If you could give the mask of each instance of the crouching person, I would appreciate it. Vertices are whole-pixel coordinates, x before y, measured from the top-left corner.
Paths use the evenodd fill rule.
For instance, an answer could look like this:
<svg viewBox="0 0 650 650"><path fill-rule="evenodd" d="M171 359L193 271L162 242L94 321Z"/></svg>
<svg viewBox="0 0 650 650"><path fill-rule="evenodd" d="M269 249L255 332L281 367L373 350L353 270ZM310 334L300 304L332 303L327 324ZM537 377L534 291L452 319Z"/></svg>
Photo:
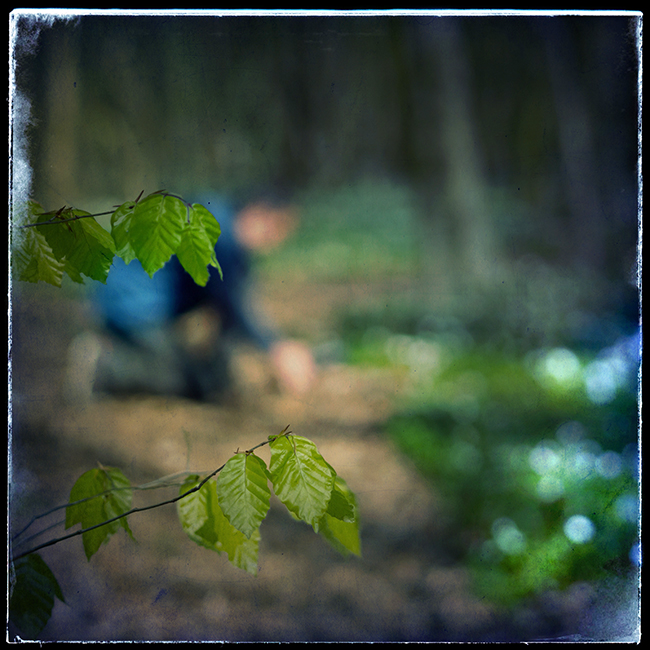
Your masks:
<svg viewBox="0 0 650 650"><path fill-rule="evenodd" d="M243 340L266 352L279 385L293 394L301 394L308 390L316 376L316 366L309 348L301 342L284 338L263 322L251 305L248 250L266 250L284 240L296 223L288 208L256 202L237 212L219 197L208 195L196 199L213 214L222 228L215 252L223 273L223 281L217 269L210 267L210 277L205 287L198 286L174 257L151 278L136 259L128 265L116 257L105 284L94 286L91 300L97 326L96 333L87 333L76 339L71 348L72 359L70 380L80 392L91 390L95 394L131 395L136 394L175 395L203 401L227 401L232 392L231 354L235 341Z"/></svg>

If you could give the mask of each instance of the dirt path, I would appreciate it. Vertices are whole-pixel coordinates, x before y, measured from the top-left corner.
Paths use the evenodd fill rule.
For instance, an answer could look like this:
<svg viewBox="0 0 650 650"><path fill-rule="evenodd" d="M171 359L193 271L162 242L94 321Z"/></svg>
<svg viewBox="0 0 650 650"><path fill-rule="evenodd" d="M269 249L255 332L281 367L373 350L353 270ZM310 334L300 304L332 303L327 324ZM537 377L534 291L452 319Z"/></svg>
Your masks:
<svg viewBox="0 0 650 650"><path fill-rule="evenodd" d="M293 431L310 438L358 496L362 521L363 558L343 559L305 525L294 521L276 500L263 524L258 576L254 578L230 566L227 560L190 542L178 524L173 506L135 515L129 519L136 543L120 532L87 563L78 538L42 551L43 558L54 568L67 602L56 604L53 617L42 636L44 640L342 640L513 640L541 638L577 632L576 624L593 595L590 586L523 605L514 612L501 612L472 592L469 574L452 556L453 540L447 540L443 504L381 433L381 422L390 414L400 379L386 372L370 372L335 364L324 367L317 386L301 400L290 398L274 390L262 358L243 349L237 359L239 399L231 405L208 405L175 398L106 399L72 403L64 399L65 348L84 320L78 305L64 300L51 304L37 291L37 301L24 300L15 313L14 428L18 516L65 502L75 479L97 463L119 466L135 484L184 470L207 471L216 468L238 449L249 448L291 423ZM298 310L291 312L298 322L290 323L283 306L295 296L295 289L267 293L267 306L296 331L327 327L326 308L353 295L334 288L319 314L312 308L313 322ZM137 494L138 504L161 499L162 495Z"/></svg>

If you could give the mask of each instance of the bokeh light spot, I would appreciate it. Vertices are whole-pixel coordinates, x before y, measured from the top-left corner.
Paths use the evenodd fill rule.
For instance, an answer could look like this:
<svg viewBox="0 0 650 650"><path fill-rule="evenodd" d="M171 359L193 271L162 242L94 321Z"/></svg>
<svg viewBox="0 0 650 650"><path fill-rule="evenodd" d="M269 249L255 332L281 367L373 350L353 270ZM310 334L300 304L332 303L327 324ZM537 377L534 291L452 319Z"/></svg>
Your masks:
<svg viewBox="0 0 650 650"><path fill-rule="evenodd" d="M564 525L564 532L567 538L572 542L578 544L582 544L591 540L595 534L595 527L589 518L583 515L574 515L567 520Z"/></svg>
<svg viewBox="0 0 650 650"><path fill-rule="evenodd" d="M544 475L558 468L561 462L561 459L558 453L547 443L543 442L532 449L529 458L529 462L534 471L540 475Z"/></svg>
<svg viewBox="0 0 650 650"><path fill-rule="evenodd" d="M565 491L563 482L559 477L551 475L547 475L540 478L537 487L537 494L540 499L545 502L550 503L562 497Z"/></svg>
<svg viewBox="0 0 650 650"><path fill-rule="evenodd" d="M596 461L596 470L601 476L607 479L614 479L620 474L623 468L623 464L621 456L617 453L612 451L609 451L602 454Z"/></svg>
<svg viewBox="0 0 650 650"><path fill-rule="evenodd" d="M614 506L615 512L617 517L622 520L629 523L637 522L639 517L639 502L636 495L627 493L620 496L616 499Z"/></svg>
<svg viewBox="0 0 650 650"><path fill-rule="evenodd" d="M496 546L504 553L508 555L517 555L523 552L526 546L525 536L511 519L505 517L496 520L492 526L492 532Z"/></svg>
<svg viewBox="0 0 650 650"><path fill-rule="evenodd" d="M553 378L559 383L564 384L572 382L576 377L580 371L580 362L577 356L571 351L565 348L555 348L548 353L544 360L544 369L547 375Z"/></svg>
<svg viewBox="0 0 650 650"><path fill-rule="evenodd" d="M603 360L598 360L591 363L585 368L584 375L584 380L588 398L595 404L602 405L610 402L615 398L617 387L617 383L616 368L609 361Z"/></svg>

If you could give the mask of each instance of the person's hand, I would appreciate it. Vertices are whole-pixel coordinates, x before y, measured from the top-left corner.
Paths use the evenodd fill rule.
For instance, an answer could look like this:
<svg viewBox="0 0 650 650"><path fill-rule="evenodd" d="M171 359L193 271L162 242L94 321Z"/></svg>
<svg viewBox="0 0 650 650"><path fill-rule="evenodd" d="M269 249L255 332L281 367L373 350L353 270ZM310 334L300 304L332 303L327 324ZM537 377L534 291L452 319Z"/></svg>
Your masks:
<svg viewBox="0 0 650 650"><path fill-rule="evenodd" d="M304 394L312 385L315 380L317 372L316 364L309 348L303 343L292 340L286 340L273 344L270 350L270 357L279 381L283 388L296 395Z"/></svg>

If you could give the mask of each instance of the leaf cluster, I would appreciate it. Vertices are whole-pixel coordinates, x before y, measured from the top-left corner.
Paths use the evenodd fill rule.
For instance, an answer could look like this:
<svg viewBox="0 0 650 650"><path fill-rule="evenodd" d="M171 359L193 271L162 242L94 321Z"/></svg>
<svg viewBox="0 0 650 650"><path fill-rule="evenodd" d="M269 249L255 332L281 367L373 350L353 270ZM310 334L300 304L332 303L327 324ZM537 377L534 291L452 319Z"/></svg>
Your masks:
<svg viewBox="0 0 650 650"><path fill-rule="evenodd" d="M202 546L227 555L230 563L256 576L260 526L270 507L271 485L275 494L295 518L309 524L343 555L361 554L357 504L354 495L345 482L324 459L313 442L306 438L286 433L270 440L271 458L269 466L251 451L236 453L224 466L217 479L210 479L202 484L199 476L189 476L180 489L182 495L201 485L199 489L177 503L180 522L191 539Z"/></svg>
<svg viewBox="0 0 650 650"><path fill-rule="evenodd" d="M36 638L50 618L55 598L65 599L54 574L36 551L80 534L88 561L120 527L133 537L127 522L128 515L175 502L181 526L195 543L226 556L233 565L256 576L261 525L270 507L271 488L293 517L309 524L343 555L361 555L358 510L355 496L310 440L294 434L287 428L246 452L238 452L221 467L205 477L193 474L184 479L177 497L146 507L132 508L133 486L119 469L100 467L86 472L74 483L66 509L65 528L81 525L79 529L13 556L10 566L10 620L25 636ZM181 197L162 191L119 205L111 214L111 232L104 230L89 212L67 207L46 213L38 203L30 200L22 209L25 224L12 233L13 264L19 280L37 283L41 280L60 288L64 273L75 282L83 283L83 276L105 283L114 257L119 255L128 264L136 258L151 277L175 254L183 267L201 287L208 282L210 265L222 272L213 250L221 233L219 224L205 206L185 203ZM268 444L272 453L269 467L253 451Z"/></svg>
<svg viewBox="0 0 650 650"><path fill-rule="evenodd" d="M35 639L51 616L55 596L64 602L63 594L51 570L35 551L80 534L88 561L121 527L134 538L126 518L134 513L175 502L181 526L191 540L203 547L227 556L232 564L252 575L257 575L261 523L270 510L271 489L294 518L306 522L342 555L361 555L358 506L353 492L320 453L314 443L306 438L292 434L288 426L279 435L269 436L268 440L244 452L237 451L224 465L206 476L191 474L185 478L176 497L154 505L140 508L132 508L133 486L119 469L100 466L81 475L72 488L66 510L65 529L81 524L79 530L42 544L13 558L10 585L10 620L26 635ZM271 451L270 465L255 454L255 450L268 444ZM153 487L169 485L166 480L156 481Z"/></svg>
<svg viewBox="0 0 650 650"><path fill-rule="evenodd" d="M43 281L61 287L63 275L67 274L74 282L83 283L83 276L105 283L114 257L122 257L127 264L136 258L151 277L175 254L183 267L200 286L205 286L209 278L209 267L214 267L221 271L214 249L221 232L219 223L203 205L187 203L180 197L161 190L141 199L124 203L111 212L111 229L110 233L97 222L94 215L79 209L64 207L57 211L45 212L39 203L29 200L26 209L26 224L21 227L21 237L15 237L13 258L18 277L22 281L35 282Z"/></svg>

